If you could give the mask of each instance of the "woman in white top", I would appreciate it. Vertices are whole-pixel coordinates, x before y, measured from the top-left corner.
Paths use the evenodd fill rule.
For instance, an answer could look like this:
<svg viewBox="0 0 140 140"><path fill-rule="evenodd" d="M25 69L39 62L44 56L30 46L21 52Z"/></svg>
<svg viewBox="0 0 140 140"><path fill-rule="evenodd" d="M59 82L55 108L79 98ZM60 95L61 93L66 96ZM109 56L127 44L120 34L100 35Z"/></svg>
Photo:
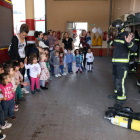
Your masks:
<svg viewBox="0 0 140 140"><path fill-rule="evenodd" d="M92 73L93 62L94 58L93 53L92 53L90 48L89 47L88 52L86 55L87 63L87 69L89 73L91 71Z"/></svg>
<svg viewBox="0 0 140 140"><path fill-rule="evenodd" d="M24 80L24 76L25 72L24 61L28 54L27 38L26 38L29 31L29 26L26 24L22 24L20 28L20 29L19 33L15 36L13 36L11 44L13 47L11 49L12 52L11 53L12 57L11 55L12 58L10 59L14 59L18 60L18 61L20 64L20 71L23 77L23 82ZM23 92L28 93L30 92L28 91L24 88L23 87L22 85L21 87Z"/></svg>
<svg viewBox="0 0 140 140"><path fill-rule="evenodd" d="M44 48L49 48L49 46L46 46L42 40L43 38L43 33L44 32L40 31L38 33L38 38L36 40L36 46L38 46Z"/></svg>

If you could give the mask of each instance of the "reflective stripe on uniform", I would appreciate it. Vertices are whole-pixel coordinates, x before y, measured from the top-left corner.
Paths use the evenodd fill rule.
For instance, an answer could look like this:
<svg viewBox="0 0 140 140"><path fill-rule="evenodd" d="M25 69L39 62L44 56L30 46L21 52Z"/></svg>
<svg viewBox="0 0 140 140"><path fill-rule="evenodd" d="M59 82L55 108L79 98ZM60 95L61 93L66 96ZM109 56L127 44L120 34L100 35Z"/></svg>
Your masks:
<svg viewBox="0 0 140 140"><path fill-rule="evenodd" d="M137 53L131 53L131 55L133 55L137 56Z"/></svg>
<svg viewBox="0 0 140 140"><path fill-rule="evenodd" d="M124 81L126 77L127 73L127 69L124 73L124 76L122 80L122 91L123 95L121 96L125 96L125 92Z"/></svg>
<svg viewBox="0 0 140 140"><path fill-rule="evenodd" d="M139 41L140 40L135 38L135 41Z"/></svg>
<svg viewBox="0 0 140 140"><path fill-rule="evenodd" d="M114 89L114 93L117 93L117 91L118 90Z"/></svg>
<svg viewBox="0 0 140 140"><path fill-rule="evenodd" d="M129 46L127 47L130 48L134 45L133 41L132 44Z"/></svg>
<svg viewBox="0 0 140 140"><path fill-rule="evenodd" d="M129 63L129 59L123 59L119 58L121 59L112 58L112 62L118 62L125 63Z"/></svg>
<svg viewBox="0 0 140 140"><path fill-rule="evenodd" d="M126 78L127 72L127 71L128 70L124 71L124 77L122 79L122 96L117 96L117 99L120 100L125 100L126 99L125 92L124 82Z"/></svg>
<svg viewBox="0 0 140 140"><path fill-rule="evenodd" d="M124 44L126 42L123 40L116 39L113 41L118 42Z"/></svg>
<svg viewBox="0 0 140 140"><path fill-rule="evenodd" d="M112 41L108 44L112 45L113 43L113 41Z"/></svg>
<svg viewBox="0 0 140 140"><path fill-rule="evenodd" d="M123 96L117 96L117 99L120 100L125 100L126 98L126 96L121 97Z"/></svg>

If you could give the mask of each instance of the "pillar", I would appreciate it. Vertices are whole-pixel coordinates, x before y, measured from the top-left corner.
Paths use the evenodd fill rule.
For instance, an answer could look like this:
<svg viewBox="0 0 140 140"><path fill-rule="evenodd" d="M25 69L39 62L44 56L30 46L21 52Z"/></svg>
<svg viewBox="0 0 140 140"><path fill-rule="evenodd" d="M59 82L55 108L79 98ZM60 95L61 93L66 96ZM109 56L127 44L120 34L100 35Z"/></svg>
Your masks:
<svg viewBox="0 0 140 140"><path fill-rule="evenodd" d="M26 20L26 24L28 24L29 28L29 32L27 38L28 45L29 44L34 44L35 43L35 39L34 35L35 29L34 14L34 0L25 0L25 6Z"/></svg>

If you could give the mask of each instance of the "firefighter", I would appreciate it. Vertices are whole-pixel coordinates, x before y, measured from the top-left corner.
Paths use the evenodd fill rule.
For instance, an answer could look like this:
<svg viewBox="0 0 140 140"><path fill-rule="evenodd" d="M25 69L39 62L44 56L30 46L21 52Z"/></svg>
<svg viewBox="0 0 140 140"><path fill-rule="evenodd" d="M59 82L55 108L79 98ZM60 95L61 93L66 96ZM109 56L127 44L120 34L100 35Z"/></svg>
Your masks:
<svg viewBox="0 0 140 140"><path fill-rule="evenodd" d="M119 19L117 20L116 20L112 23L113 33L116 37L116 39L114 39L114 41L108 39L108 37L107 36L108 44L111 44L109 45L113 46L113 56L112 60L113 66L113 73L112 79L115 86L114 95L109 95L108 98L111 99L116 99L116 104L121 105L124 103L125 103L126 99L125 86L125 82L127 75L129 63L130 54L130 50L134 52L136 52L138 47L137 46L133 41L132 41L134 37L133 38L133 33L127 33L125 30L124 23Z"/></svg>

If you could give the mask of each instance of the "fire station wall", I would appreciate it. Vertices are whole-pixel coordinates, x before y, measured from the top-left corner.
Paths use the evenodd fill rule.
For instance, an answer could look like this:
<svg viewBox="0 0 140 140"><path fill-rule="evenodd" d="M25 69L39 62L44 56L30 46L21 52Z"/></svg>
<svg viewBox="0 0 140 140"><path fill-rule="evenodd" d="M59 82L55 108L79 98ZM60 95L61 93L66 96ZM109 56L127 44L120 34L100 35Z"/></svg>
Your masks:
<svg viewBox="0 0 140 140"><path fill-rule="evenodd" d="M109 10L110 4L109 0L105 1L61 1L47 0L47 22L47 29L51 29L57 31L59 31L60 29L61 32L66 31L66 25L67 21L82 22L88 22L88 30L91 31L91 29L95 26L91 26L91 24L96 24L96 26L94 27L99 28L99 27L103 30L101 31L106 31L108 30L109 22ZM107 48L107 44L104 40L103 43L103 48ZM91 35L92 38L93 34L93 32ZM98 33L96 35L98 38ZM100 47L95 47L98 48Z"/></svg>
<svg viewBox="0 0 140 140"><path fill-rule="evenodd" d="M139 12L140 12L140 0L113 0L113 4L112 17L113 15L112 21L117 19L121 16L125 14L129 14L127 13L132 14Z"/></svg>
<svg viewBox="0 0 140 140"><path fill-rule="evenodd" d="M113 0L113 19L111 20L116 20L117 19L121 16L130 12L130 6L131 0Z"/></svg>

